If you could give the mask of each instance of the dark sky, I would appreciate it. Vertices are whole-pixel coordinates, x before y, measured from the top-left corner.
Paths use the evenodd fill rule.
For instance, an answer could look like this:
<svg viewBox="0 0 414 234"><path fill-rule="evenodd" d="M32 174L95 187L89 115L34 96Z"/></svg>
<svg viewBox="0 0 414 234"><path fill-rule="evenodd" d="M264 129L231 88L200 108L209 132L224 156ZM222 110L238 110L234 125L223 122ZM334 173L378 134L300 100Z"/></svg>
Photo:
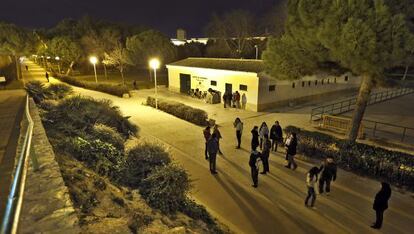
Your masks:
<svg viewBox="0 0 414 234"><path fill-rule="evenodd" d="M54 25L63 18L79 18L86 14L92 17L120 22L145 25L153 27L171 36L175 35L175 30L180 27L186 29L189 36L202 36L203 28L209 20L213 12L220 13L229 11L233 9L245 9L257 14L261 13L268 10L280 0L170 0L63 0L0 0L0 20L14 23L20 26L31 27L50 27Z"/></svg>

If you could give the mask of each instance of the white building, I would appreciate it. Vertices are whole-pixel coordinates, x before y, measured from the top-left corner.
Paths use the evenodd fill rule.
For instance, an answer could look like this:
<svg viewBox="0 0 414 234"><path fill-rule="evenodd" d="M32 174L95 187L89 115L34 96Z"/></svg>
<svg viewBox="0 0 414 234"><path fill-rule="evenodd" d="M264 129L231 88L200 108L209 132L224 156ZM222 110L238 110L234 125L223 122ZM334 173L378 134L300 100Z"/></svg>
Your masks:
<svg viewBox="0 0 414 234"><path fill-rule="evenodd" d="M220 91L223 94L226 90L230 92L238 91L242 94L246 94L247 100L247 109L255 111L260 111L271 108L305 101L311 98L317 98L321 96L358 88L360 83L359 77L355 77L350 74L346 74L337 77L331 76L308 76L296 81L281 80L271 77L264 72L264 64L262 60L242 59L193 58L188 58L167 65L168 70L169 88L171 91L184 93L187 94L190 89L198 89L202 91L206 91L210 88Z"/></svg>

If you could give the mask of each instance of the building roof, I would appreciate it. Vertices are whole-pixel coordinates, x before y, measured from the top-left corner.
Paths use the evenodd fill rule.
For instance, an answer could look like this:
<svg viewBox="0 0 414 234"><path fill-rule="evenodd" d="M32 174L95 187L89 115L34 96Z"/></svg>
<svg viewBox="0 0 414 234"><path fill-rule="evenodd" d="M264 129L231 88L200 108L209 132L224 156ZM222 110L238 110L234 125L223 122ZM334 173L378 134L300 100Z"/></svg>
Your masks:
<svg viewBox="0 0 414 234"><path fill-rule="evenodd" d="M263 60L243 59L238 59L216 58L189 58L181 60L168 64L168 65L175 66L193 67L200 68L205 68L223 70L237 71L250 72L259 73L264 71L264 65Z"/></svg>

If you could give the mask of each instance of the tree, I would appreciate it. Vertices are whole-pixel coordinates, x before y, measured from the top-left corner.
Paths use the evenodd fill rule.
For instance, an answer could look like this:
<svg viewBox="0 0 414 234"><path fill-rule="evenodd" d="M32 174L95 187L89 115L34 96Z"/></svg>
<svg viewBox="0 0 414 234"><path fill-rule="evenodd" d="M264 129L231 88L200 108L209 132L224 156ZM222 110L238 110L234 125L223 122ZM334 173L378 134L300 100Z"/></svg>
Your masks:
<svg viewBox="0 0 414 234"><path fill-rule="evenodd" d="M125 85L124 72L125 66L130 63L129 59L128 54L124 46L119 42L115 46L114 50L109 53L105 53L105 58L103 62L106 64L115 66L120 72L122 78L123 84L124 85Z"/></svg>
<svg viewBox="0 0 414 234"><path fill-rule="evenodd" d="M234 10L220 17L220 16L214 14L211 20L206 27L206 34L211 37L215 38L220 39L227 43L228 47L235 51L239 58L243 56L241 55L245 52L246 46L248 42L248 38L253 36L254 30L254 18L251 13L243 10Z"/></svg>
<svg viewBox="0 0 414 234"><path fill-rule="evenodd" d="M348 137L350 141L355 141L372 89L379 83L383 83L385 79L384 70L401 64L409 58L409 44L413 37L407 27L404 15L392 13L382 0L353 0L343 1L321 0L291 0L288 4L288 17L285 34L280 38L271 38L268 43L268 47L263 56L268 72L277 77L288 79L296 79L303 75L315 73L325 64L329 64L342 67L362 77L362 81L359 92L356 106L352 119L352 125Z"/></svg>
<svg viewBox="0 0 414 234"><path fill-rule="evenodd" d="M204 43L195 42L191 42L177 47L177 58L180 59L184 59L190 57L201 57L203 56L206 45L202 44Z"/></svg>
<svg viewBox="0 0 414 234"><path fill-rule="evenodd" d="M230 48L227 42L223 39L218 39L214 40L209 40L207 43L206 47L206 51L205 55L206 57L215 58L232 58L236 56L235 51Z"/></svg>
<svg viewBox="0 0 414 234"><path fill-rule="evenodd" d="M53 55L58 56L60 57L62 61L68 64L69 64L68 70L67 70L66 74L69 75L73 68L73 65L80 59L83 54L81 47L78 41L76 41L66 36L59 36L55 37L50 41L49 50Z"/></svg>
<svg viewBox="0 0 414 234"><path fill-rule="evenodd" d="M170 39L159 32L154 30L148 30L136 35L127 38L126 43L126 47L128 51L131 61L136 65L147 65L148 61L151 57L156 57L165 63L171 62L176 58L177 52L175 46L171 43Z"/></svg>

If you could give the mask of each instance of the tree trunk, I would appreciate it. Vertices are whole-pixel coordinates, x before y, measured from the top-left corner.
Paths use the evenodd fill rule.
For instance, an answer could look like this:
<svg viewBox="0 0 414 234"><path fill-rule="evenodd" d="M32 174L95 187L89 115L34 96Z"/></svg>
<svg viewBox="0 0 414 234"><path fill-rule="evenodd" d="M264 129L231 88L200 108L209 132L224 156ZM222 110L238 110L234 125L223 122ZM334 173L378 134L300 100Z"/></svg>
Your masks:
<svg viewBox="0 0 414 234"><path fill-rule="evenodd" d="M409 66L410 65L406 65L405 71L403 77L402 76L402 80L403 82L406 78L408 72Z"/></svg>
<svg viewBox="0 0 414 234"><path fill-rule="evenodd" d="M123 83L124 87L125 85L125 81L123 71L123 67L124 66L120 65L120 70L121 76Z"/></svg>
<svg viewBox="0 0 414 234"><path fill-rule="evenodd" d="M106 65L107 64L103 63L104 71L105 78L107 79L107 72Z"/></svg>
<svg viewBox="0 0 414 234"><path fill-rule="evenodd" d="M70 75L71 72L73 68L75 62L73 60L70 64L66 73L67 76Z"/></svg>
<svg viewBox="0 0 414 234"><path fill-rule="evenodd" d="M359 92L351 124L351 127L349 133L348 138L351 142L355 142L358 136L359 130L364 114L367 105L370 97L371 92L374 86L373 78L372 77L367 75L363 75L362 82Z"/></svg>
<svg viewBox="0 0 414 234"><path fill-rule="evenodd" d="M20 80L20 72L19 70L20 64L18 60L19 60L17 55L14 55L16 67L16 79L19 80Z"/></svg>

